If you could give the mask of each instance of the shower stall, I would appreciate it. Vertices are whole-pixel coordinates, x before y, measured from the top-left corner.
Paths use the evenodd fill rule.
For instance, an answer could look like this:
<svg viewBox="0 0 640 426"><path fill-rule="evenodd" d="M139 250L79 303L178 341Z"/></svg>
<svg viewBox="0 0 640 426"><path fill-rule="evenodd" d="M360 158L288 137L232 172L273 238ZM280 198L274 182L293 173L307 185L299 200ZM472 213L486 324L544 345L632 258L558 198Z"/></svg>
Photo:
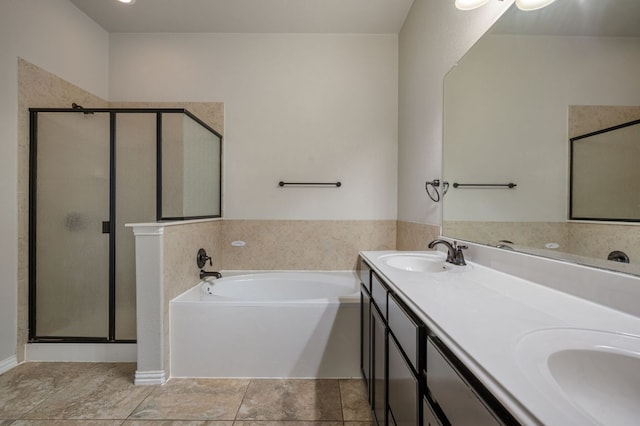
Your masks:
<svg viewBox="0 0 640 426"><path fill-rule="evenodd" d="M219 133L185 109L86 109L75 105L69 109L30 108L29 259L29 341L34 342L134 342L136 338L135 252L133 232L124 224L168 220L221 217L221 160L222 138Z"/></svg>

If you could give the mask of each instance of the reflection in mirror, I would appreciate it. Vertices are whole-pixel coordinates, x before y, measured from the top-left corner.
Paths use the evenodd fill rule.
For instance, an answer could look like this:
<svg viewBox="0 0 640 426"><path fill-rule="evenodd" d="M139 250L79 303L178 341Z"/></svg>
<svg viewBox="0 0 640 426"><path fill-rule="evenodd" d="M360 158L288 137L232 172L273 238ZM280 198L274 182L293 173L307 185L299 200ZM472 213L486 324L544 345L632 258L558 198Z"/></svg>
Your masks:
<svg viewBox="0 0 640 426"><path fill-rule="evenodd" d="M162 220L192 219L210 217L221 217L221 135L189 113L164 113L162 117L162 188L161 201L162 211L160 216Z"/></svg>
<svg viewBox="0 0 640 426"><path fill-rule="evenodd" d="M491 30L479 40L445 79L444 130L444 181L474 184L517 183L516 188L486 187L453 187L444 199L443 218L443 234L450 237L494 246L501 240L513 241L515 250L640 274L640 225L619 222L593 222L570 220L570 138L605 128L640 119L640 24L640 2L636 0L562 0L537 11L523 12L512 6L498 21ZM628 254L631 264L625 265L607 260L608 254L616 249ZM591 165L590 174L606 173L598 163ZM622 207L610 198L608 210L620 211ZM608 191L616 184L609 182Z"/></svg>
<svg viewBox="0 0 640 426"><path fill-rule="evenodd" d="M571 139L571 177L570 218L586 220L640 221L640 119L572 138Z"/></svg>

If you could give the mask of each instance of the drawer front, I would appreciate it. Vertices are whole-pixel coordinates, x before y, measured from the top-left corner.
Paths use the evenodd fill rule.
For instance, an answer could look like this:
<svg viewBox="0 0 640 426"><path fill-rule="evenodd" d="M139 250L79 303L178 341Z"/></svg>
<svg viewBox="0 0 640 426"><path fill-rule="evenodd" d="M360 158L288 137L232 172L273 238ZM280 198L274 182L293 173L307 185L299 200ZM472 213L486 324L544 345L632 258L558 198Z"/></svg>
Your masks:
<svg viewBox="0 0 640 426"><path fill-rule="evenodd" d="M501 424L492 414L466 382L451 365L448 361L434 345L431 340L427 338L427 386L432 397L442 410L450 423L454 425L495 426Z"/></svg>
<svg viewBox="0 0 640 426"><path fill-rule="evenodd" d="M388 326L391 332L397 339L416 372L422 370L419 353L422 325L409 314L405 310L399 303L394 295L388 296Z"/></svg>
<svg viewBox="0 0 640 426"><path fill-rule="evenodd" d="M362 259L360 259L360 280L361 282L365 287L370 294L371 291L371 270L367 263Z"/></svg>
<svg viewBox="0 0 640 426"><path fill-rule="evenodd" d="M371 273L371 296L380 311L382 315L385 320L387 319L387 306L388 292L385 286L375 273Z"/></svg>
<svg viewBox="0 0 640 426"><path fill-rule="evenodd" d="M420 389L418 380L415 376L411 367L402 354L395 339L391 335L388 339L389 344L388 355L388 389L389 409L391 413L389 419L399 426L414 426L419 424Z"/></svg>

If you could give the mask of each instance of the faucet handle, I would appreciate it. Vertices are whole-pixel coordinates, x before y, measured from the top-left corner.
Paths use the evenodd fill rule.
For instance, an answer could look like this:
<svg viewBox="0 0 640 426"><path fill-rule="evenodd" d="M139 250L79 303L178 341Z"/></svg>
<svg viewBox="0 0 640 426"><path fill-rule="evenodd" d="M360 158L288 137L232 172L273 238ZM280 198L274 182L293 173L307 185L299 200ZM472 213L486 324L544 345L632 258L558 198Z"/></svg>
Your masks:
<svg viewBox="0 0 640 426"><path fill-rule="evenodd" d="M198 268L202 269L205 265L208 260L211 267L212 265L212 259L211 257L207 255L206 251L202 248L200 248L197 253L197 255L196 259Z"/></svg>
<svg viewBox="0 0 640 426"><path fill-rule="evenodd" d="M469 249L467 245L458 245L457 242L454 242L454 252L455 250L454 257L452 263L456 265L462 266L466 265L463 250Z"/></svg>

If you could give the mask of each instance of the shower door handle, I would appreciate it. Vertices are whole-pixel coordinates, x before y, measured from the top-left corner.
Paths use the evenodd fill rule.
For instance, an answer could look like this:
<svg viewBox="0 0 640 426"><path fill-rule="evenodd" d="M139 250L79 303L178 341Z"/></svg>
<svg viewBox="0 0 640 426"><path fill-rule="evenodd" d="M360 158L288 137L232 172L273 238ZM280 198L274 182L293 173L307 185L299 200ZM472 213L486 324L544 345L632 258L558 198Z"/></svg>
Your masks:
<svg viewBox="0 0 640 426"><path fill-rule="evenodd" d="M109 234L111 231L110 221L103 221L102 224L102 233L105 234Z"/></svg>

